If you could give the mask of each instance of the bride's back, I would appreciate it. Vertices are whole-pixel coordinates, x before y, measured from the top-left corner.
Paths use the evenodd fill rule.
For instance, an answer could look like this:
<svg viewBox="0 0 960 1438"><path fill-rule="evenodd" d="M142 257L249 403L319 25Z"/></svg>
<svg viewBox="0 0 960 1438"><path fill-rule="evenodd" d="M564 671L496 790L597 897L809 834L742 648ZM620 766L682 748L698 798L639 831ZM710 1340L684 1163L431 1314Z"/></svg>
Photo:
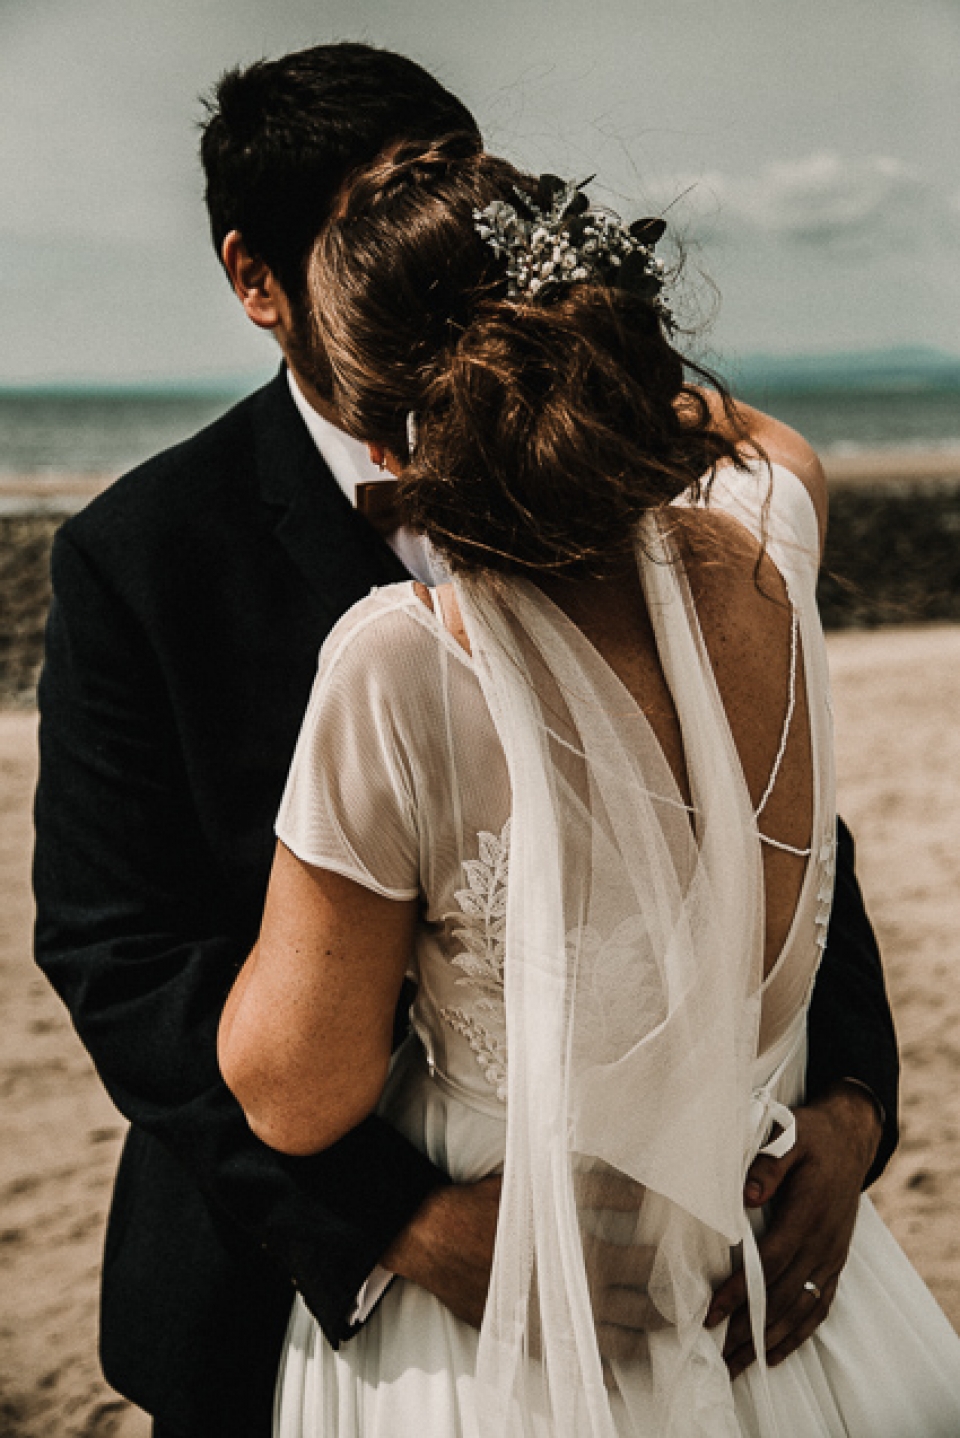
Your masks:
<svg viewBox="0 0 960 1438"><path fill-rule="evenodd" d="M794 919L812 840L813 778L802 651L795 641L793 610L782 575L751 533L722 511L672 509L670 523L679 558L688 579L705 644L754 810L762 809L761 834L778 842L763 844L765 903L765 973L780 955ZM645 716L661 748L683 799L693 810L681 724L635 563L630 561L609 577L568 580L539 576L537 586L567 615L603 658ZM442 602L445 623L464 648L469 650L452 587L444 586Z"/></svg>

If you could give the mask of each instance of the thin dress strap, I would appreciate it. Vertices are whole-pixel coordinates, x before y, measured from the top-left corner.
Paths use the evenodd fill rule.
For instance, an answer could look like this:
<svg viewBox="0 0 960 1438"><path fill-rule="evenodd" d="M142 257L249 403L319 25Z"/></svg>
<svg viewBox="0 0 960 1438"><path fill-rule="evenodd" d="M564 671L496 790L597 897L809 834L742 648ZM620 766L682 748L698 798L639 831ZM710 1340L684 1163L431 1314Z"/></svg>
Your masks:
<svg viewBox="0 0 960 1438"><path fill-rule="evenodd" d="M796 693L799 623L796 608L791 608L791 636L788 704L778 749L766 788L753 815L758 821L773 792L783 761L796 705ZM757 829L761 842L799 857L809 857L813 847L798 848L772 838Z"/></svg>

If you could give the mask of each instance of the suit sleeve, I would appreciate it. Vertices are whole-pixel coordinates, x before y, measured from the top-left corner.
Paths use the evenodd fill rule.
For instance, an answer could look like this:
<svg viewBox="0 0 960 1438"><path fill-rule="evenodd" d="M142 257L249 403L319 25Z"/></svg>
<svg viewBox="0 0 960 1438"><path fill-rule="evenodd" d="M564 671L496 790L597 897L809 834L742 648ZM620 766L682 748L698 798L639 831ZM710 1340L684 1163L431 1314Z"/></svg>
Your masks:
<svg viewBox="0 0 960 1438"><path fill-rule="evenodd" d="M848 827L839 819L835 893L827 944L815 985L808 1020L807 1095L813 1097L843 1079L854 1079L868 1086L883 1109L883 1132L875 1161L867 1177L868 1185L881 1175L897 1145L899 1062L896 1037L886 990L878 946L866 911L855 871L855 845Z"/></svg>
<svg viewBox="0 0 960 1438"><path fill-rule="evenodd" d="M48 625L46 659L40 687L41 767L36 803L36 959L66 1004L112 1098L127 1120L154 1135L191 1173L209 1204L265 1248L296 1284L332 1343L344 1338L357 1293L386 1247L445 1176L390 1126L373 1116L324 1153L299 1160L278 1155L255 1139L218 1073L215 1038L222 1004L246 952L247 941L229 930L220 902L209 895L217 858L205 852L168 696L143 630L70 535L60 533L52 557L54 598Z"/></svg>

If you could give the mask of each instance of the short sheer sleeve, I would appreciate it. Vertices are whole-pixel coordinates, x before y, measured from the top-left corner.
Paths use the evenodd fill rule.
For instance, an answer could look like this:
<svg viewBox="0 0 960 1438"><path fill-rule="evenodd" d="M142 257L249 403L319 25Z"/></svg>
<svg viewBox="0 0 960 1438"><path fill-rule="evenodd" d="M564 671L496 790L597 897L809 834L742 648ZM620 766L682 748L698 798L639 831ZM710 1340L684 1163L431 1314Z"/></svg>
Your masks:
<svg viewBox="0 0 960 1438"><path fill-rule="evenodd" d="M330 633L321 651L318 672L297 744L275 827L278 838L305 863L338 872L386 897L403 901L419 894L419 843L413 780L396 661L413 626L388 591L378 591L352 609Z"/></svg>
<svg viewBox="0 0 960 1438"><path fill-rule="evenodd" d="M767 551L779 570L788 578L815 585L819 569L819 529L813 501L805 485L792 471L778 463L752 462L740 470L727 465L719 468L709 493L708 506L724 511L741 523L766 544Z"/></svg>

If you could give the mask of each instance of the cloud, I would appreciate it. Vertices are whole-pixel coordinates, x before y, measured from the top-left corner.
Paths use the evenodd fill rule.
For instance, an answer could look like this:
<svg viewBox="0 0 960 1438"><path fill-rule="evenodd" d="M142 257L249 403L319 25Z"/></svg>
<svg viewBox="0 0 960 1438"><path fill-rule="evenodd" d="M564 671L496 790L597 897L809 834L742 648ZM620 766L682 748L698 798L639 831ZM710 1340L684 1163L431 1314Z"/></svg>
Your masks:
<svg viewBox="0 0 960 1438"><path fill-rule="evenodd" d="M762 239L799 248L839 247L857 254L891 253L908 241L915 247L925 237L955 244L960 216L960 194L950 194L930 181L921 170L890 154L848 158L835 151L820 151L796 159L771 161L751 175L711 170L695 176L672 176L669 184L659 183L655 191L661 208L674 202L676 220L694 231L718 238Z"/></svg>
<svg viewBox="0 0 960 1438"><path fill-rule="evenodd" d="M898 230L928 198L920 174L894 156L880 155L861 158L845 158L835 152L819 152L798 159L767 164L756 178L743 181L734 190L734 204L741 216L767 232L807 244L823 244L842 237L859 237L882 231Z"/></svg>

